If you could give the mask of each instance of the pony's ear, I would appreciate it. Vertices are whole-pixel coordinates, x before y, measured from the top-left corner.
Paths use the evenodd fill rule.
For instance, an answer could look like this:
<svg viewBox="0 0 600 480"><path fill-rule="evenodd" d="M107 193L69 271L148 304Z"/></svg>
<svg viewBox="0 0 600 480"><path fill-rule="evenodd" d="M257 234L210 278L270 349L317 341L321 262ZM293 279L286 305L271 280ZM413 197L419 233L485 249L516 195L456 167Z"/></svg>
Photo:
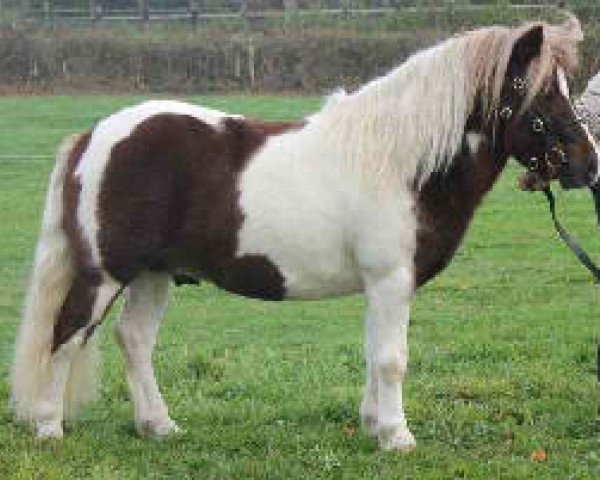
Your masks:
<svg viewBox="0 0 600 480"><path fill-rule="evenodd" d="M522 72L527 71L528 67L532 60L540 55L544 39L544 29L542 25L534 25L524 31L514 44L509 63L509 69L513 71Z"/></svg>
<svg viewBox="0 0 600 480"><path fill-rule="evenodd" d="M577 17L573 14L567 13L567 20L563 23L562 27L567 34L573 38L574 40L579 42L583 40L584 36L580 23Z"/></svg>

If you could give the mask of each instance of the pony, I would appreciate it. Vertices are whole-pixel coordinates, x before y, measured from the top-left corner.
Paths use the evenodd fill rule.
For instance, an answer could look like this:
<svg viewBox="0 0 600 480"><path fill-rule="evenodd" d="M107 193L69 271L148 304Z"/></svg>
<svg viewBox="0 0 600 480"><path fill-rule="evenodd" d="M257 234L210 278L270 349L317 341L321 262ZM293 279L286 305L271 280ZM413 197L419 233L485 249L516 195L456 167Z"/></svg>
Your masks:
<svg viewBox="0 0 600 480"><path fill-rule="evenodd" d="M569 98L568 77L573 70L582 33L578 21L572 16L563 24L530 23L515 27L489 27L463 33L413 55L396 68L351 93L335 93L316 114L297 122L268 123L176 101L150 101L122 110L98 122L89 132L68 137L58 150L47 193L38 244L16 344L12 381L12 403L17 419L31 423L38 438L63 436L63 418L94 397L98 346L96 329L118 295L125 298L116 331L125 363L138 434L160 438L177 431L155 379L151 357L171 280L191 284L203 278L232 293L266 300L311 299L364 292L367 302L365 317L366 386L360 408L361 422L383 449L405 451L416 447L403 410L402 383L407 368L409 304L417 288L443 270L454 254L480 201L513 156L527 169L520 187L536 190L557 179L566 189L594 185L599 179L599 150L584 124L576 117Z"/></svg>

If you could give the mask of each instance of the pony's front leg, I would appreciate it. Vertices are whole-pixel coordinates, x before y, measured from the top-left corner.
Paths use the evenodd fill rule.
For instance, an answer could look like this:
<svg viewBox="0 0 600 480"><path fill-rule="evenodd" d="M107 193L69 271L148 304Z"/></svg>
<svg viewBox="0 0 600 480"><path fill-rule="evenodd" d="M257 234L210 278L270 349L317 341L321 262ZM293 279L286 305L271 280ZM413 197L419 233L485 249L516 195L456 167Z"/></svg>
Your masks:
<svg viewBox="0 0 600 480"><path fill-rule="evenodd" d="M399 267L381 274L365 276L365 283L368 306L367 317L370 341L370 361L366 364L372 363L371 374L377 377L370 382L376 382L377 391L374 399L376 403L376 429L380 447L386 450L395 449L403 451L412 450L416 444L413 436L407 426L403 408L401 386L406 371L408 355L407 334L409 315L409 303L413 288L413 278L411 270L405 267Z"/></svg>
<svg viewBox="0 0 600 480"><path fill-rule="evenodd" d="M369 316L368 308L365 317L365 337L364 346L365 354L366 374L365 389L364 387L363 397L360 408L360 415L361 423L363 427L369 435L377 436L378 430L377 407L378 376L376 371L376 367L373 356L373 347L372 322Z"/></svg>

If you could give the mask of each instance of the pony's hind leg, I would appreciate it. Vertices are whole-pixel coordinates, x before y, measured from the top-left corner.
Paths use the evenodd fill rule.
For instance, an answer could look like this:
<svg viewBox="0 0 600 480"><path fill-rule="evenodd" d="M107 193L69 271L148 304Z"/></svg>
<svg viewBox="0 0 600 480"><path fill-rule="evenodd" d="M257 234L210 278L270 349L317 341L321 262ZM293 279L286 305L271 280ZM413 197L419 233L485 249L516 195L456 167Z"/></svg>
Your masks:
<svg viewBox="0 0 600 480"><path fill-rule="evenodd" d="M162 397L156 380L152 364L152 351L155 344L160 322L167 302L167 295L170 277L166 274L155 272L145 272L133 280L125 291L125 302L116 331L118 340L125 359L128 381L133 402L136 428L140 435L159 438L179 430L174 421L170 419L167 406Z"/></svg>
<svg viewBox="0 0 600 480"><path fill-rule="evenodd" d="M68 412L69 405L72 398L80 400L92 394L95 386L90 384L90 378L81 377L94 375L95 362L88 357L94 355L95 348L90 346L96 325L101 321L105 312L113 302L119 291L120 285L112 279L102 277L99 272L91 274L79 270L75 275L72 285L60 310L54 328L52 346L47 377L43 379L39 389L39 395L34 411L33 418L37 437L62 437L62 422L64 414ZM90 390L90 392L78 392L81 388Z"/></svg>

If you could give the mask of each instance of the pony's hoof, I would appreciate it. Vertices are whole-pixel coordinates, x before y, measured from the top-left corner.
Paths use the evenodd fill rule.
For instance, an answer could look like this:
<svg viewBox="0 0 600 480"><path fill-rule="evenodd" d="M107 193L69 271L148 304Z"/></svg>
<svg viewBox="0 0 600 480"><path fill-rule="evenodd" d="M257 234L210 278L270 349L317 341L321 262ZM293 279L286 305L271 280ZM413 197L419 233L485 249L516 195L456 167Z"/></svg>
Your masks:
<svg viewBox="0 0 600 480"><path fill-rule="evenodd" d="M41 439L59 439L63 437L63 430L60 424L45 422L47 423L36 423L35 428L35 434L36 438Z"/></svg>
<svg viewBox="0 0 600 480"><path fill-rule="evenodd" d="M172 419L168 418L165 420L149 420L141 423L137 429L140 436L155 439L163 439L172 435L184 433Z"/></svg>
<svg viewBox="0 0 600 480"><path fill-rule="evenodd" d="M411 432L405 427L399 428L392 434L390 436L379 434L379 445L382 450L389 451L393 450L403 452L408 452L413 451L416 447L416 442Z"/></svg>

